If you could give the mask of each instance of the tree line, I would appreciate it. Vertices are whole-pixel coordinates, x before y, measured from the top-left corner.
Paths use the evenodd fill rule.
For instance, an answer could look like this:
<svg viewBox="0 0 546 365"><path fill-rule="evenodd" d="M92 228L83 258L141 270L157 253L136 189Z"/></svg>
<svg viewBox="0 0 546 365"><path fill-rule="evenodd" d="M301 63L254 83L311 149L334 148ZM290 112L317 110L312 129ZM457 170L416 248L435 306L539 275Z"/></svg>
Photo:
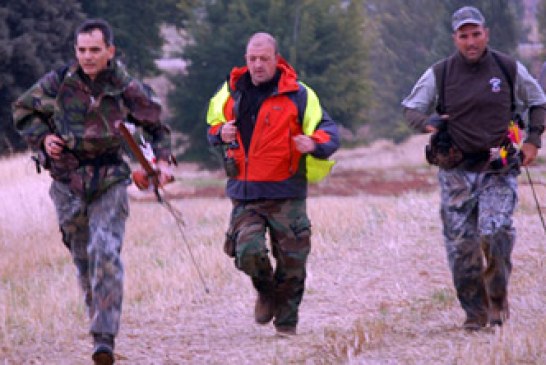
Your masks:
<svg viewBox="0 0 546 365"><path fill-rule="evenodd" d="M12 128L11 102L43 74L73 57L73 29L86 17L102 17L113 25L118 53L135 75L141 77L157 75L159 71L154 62L161 54L164 41L160 34L160 26L167 24L183 30L186 44L179 55L188 64L184 73L170 77L175 88L170 92L168 103L172 116L168 122L173 129L188 136L189 146L180 158L208 163L216 161L207 146L205 117L208 100L233 67L243 65L246 40L255 31L267 31L277 37L281 53L296 69L301 80L313 87L319 96L322 104L355 141L345 138L345 144L369 141L379 137L401 141L411 133L401 118L400 101L411 89L414 82L429 65L453 52L450 19L454 10L469 3L461 0L358 0L116 0L60 0L53 2L42 0L0 0L0 154L23 150L27 147ZM525 37L522 25L523 0L480 0L471 3L482 10L491 31L491 47L514 55L519 38Z"/></svg>

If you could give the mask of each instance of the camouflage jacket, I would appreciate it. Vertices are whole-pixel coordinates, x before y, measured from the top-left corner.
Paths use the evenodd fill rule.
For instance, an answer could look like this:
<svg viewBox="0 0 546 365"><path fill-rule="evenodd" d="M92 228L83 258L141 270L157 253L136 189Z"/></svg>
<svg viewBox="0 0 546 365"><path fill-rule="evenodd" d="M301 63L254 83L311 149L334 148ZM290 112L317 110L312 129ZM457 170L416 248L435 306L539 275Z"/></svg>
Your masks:
<svg viewBox="0 0 546 365"><path fill-rule="evenodd" d="M127 120L140 127L152 137L151 144L158 159L168 160L170 153L170 129L160 122L161 105L150 87L129 76L122 64L118 62L110 62L109 66L92 81L82 71L77 63L69 64L58 70L49 72L13 103L13 114L15 127L32 149L38 153L40 161L45 168L49 170L53 179L69 184L73 191L90 201L106 190L112 184L129 179L130 171L129 167L122 159L122 138L115 126L116 121ZM54 160L47 157L43 145L44 137L52 132L65 141L66 147L60 159Z"/></svg>

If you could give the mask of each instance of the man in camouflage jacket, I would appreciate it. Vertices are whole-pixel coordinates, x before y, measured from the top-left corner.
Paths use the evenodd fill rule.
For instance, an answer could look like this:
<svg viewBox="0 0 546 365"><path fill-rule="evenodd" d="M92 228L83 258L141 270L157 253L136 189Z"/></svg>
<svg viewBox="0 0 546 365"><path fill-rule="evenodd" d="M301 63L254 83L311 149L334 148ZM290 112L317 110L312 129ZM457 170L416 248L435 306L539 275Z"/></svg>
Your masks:
<svg viewBox="0 0 546 365"><path fill-rule="evenodd" d="M94 339L93 358L96 364L113 364L114 339L119 329L123 289L123 268L120 255L128 211L127 187L130 182L130 168L122 159L122 139L115 124L127 120L142 128L152 136L152 145L158 160L161 184L171 179L167 167L170 154L170 130L159 121L161 106L149 87L130 77L122 65L114 59L115 50L111 27L104 20L92 19L82 23L75 33L75 51L77 62L70 63L58 70L49 72L14 102L13 109L15 127L39 157L40 164L49 171L53 179L50 192L57 214L64 244L71 252L90 317L90 331Z"/></svg>

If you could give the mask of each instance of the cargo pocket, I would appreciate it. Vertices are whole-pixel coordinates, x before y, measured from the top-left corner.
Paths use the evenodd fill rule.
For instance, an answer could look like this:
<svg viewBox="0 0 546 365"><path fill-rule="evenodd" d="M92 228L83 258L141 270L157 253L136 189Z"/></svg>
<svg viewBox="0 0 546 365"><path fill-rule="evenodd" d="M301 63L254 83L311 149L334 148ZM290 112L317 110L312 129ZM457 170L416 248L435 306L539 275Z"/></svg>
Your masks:
<svg viewBox="0 0 546 365"><path fill-rule="evenodd" d="M304 251L308 252L310 248L311 224L307 216L301 216L289 225L295 237L294 247L291 249L298 251Z"/></svg>
<svg viewBox="0 0 546 365"><path fill-rule="evenodd" d="M299 216L295 221L290 224L290 227L297 238L304 237L309 237L311 234L311 224L309 220L306 216Z"/></svg>

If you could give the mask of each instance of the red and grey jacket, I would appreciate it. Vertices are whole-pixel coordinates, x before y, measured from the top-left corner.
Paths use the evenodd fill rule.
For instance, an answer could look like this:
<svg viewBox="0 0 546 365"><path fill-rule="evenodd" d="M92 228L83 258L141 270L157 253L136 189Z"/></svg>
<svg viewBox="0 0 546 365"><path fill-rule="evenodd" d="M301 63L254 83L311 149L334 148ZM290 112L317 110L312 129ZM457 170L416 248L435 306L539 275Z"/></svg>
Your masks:
<svg viewBox="0 0 546 365"><path fill-rule="evenodd" d="M334 162L326 159L339 148L339 138L336 124L322 108L315 92L306 85L298 81L295 70L283 59L279 57L277 68L280 72L280 77L276 88L263 102L259 110L248 150L246 153L239 132L237 136L239 148L230 151L236 162L238 173L236 177L228 179L226 191L229 198L240 200L302 198L307 196L307 182L318 182L329 173ZM238 107L241 100L241 91L237 89L237 81L248 72L247 66L232 69L228 79L210 101L207 117L209 142L213 145L221 145L220 130L225 121L236 120ZM312 153L303 155L296 149L293 137L302 134L309 135L317 146Z"/></svg>

